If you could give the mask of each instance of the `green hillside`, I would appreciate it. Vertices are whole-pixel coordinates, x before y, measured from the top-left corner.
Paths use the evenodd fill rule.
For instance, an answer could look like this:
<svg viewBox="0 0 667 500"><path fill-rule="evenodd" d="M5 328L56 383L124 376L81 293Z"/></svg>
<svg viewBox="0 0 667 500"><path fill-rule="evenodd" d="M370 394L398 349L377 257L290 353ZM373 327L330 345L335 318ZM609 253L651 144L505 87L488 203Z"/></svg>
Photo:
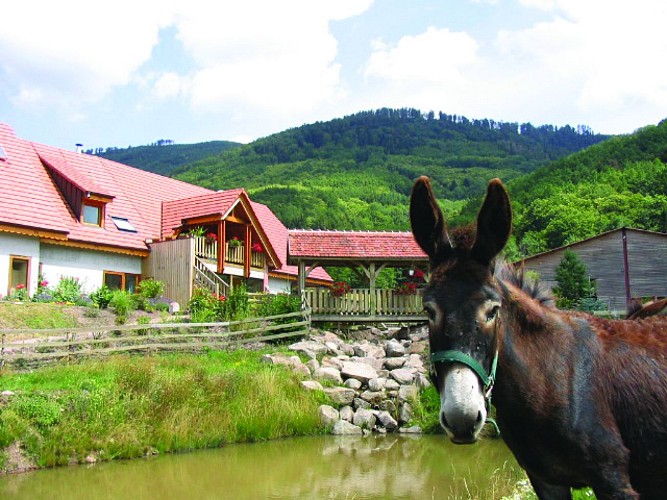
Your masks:
<svg viewBox="0 0 667 500"><path fill-rule="evenodd" d="M625 226L667 233L667 119L656 126L647 126L630 135L616 137L554 162L527 175L512 180L507 184L515 214L512 256L530 255L597 235L602 232ZM482 197L478 197L467 203L454 223L460 224L473 219Z"/></svg>
<svg viewBox="0 0 667 500"><path fill-rule="evenodd" d="M193 144L174 144L170 141L161 140L152 145L123 148L111 148L86 151L88 153L158 174L169 176L175 168L197 161L210 156L215 155L242 145L238 143L225 141L215 141Z"/></svg>
<svg viewBox="0 0 667 500"><path fill-rule="evenodd" d="M584 128L541 126L485 120L470 120L461 116L431 113L425 114L413 109L382 109L291 129L174 170L174 177L213 189L247 188L253 200L267 204L288 227L303 228L380 230L404 230L408 228L407 211L409 193L414 179L420 175L429 175L449 211L457 211L466 199L483 191L488 179L497 175L508 181L607 138Z"/></svg>

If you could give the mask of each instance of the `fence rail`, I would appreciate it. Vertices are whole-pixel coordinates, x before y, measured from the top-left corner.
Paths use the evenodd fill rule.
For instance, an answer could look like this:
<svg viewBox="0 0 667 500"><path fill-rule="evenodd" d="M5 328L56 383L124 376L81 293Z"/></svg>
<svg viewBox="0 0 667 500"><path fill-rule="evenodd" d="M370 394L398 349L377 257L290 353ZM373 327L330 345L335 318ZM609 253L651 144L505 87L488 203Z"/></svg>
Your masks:
<svg viewBox="0 0 667 500"><path fill-rule="evenodd" d="M156 353L170 351L191 352L240 346L244 344L267 341L308 334L311 326L310 309L297 312L260 318L250 318L241 321L206 323L164 323L158 324L65 328L46 330L24 329L0 329L0 366L8 365L29 366L60 359L72 359L132 352Z"/></svg>
<svg viewBox="0 0 667 500"><path fill-rule="evenodd" d="M380 289L372 291L368 289L353 289L340 296L336 296L327 289L306 289L305 294L305 301L312 310L313 315L334 315L392 316L423 315L421 296L416 294L407 295L403 294L397 294L394 290Z"/></svg>

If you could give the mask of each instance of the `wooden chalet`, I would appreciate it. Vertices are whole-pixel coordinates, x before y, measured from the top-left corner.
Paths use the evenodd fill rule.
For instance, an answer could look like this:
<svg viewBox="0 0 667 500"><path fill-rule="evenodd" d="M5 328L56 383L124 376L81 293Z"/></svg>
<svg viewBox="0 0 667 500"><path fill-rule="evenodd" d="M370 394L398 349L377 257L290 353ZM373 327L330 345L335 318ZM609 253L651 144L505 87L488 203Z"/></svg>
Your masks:
<svg viewBox="0 0 667 500"><path fill-rule="evenodd" d="M18 138L7 124L0 125L0 296L11 295L19 286L32 296L44 280L54 287L62 277L76 277L85 292L91 292L103 285L132 292L140 280L151 277L165 282L165 296L186 305L195 286L203 286L223 295L236 283L245 283L251 291L287 292L297 280L297 268L287 264L287 230L266 206L251 201L245 191L240 189L218 192L134 168L95 156L48 146ZM313 272L308 285L330 285L332 280L322 268Z"/></svg>

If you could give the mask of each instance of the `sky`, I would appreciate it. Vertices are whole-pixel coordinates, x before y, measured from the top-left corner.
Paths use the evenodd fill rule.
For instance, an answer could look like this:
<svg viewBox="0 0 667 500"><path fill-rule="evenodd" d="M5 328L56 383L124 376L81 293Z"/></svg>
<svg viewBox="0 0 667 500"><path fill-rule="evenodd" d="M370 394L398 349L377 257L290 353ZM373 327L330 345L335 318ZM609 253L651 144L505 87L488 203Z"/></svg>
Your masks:
<svg viewBox="0 0 667 500"><path fill-rule="evenodd" d="M624 134L667 118L667 3L663 0L258 0L59 0L23 0L4 3L0 15L0 121L13 127L19 137L71 150L80 142L85 149L138 146L164 139L183 144L217 140L247 142L291 128L378 108L410 108L509 122L590 127L595 133Z"/></svg>

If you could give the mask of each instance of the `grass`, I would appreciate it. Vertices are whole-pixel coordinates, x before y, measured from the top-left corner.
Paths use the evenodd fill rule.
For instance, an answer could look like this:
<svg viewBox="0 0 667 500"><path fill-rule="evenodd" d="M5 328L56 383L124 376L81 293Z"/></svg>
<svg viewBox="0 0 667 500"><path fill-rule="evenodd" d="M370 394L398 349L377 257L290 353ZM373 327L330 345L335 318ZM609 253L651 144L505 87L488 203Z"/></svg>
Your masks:
<svg viewBox="0 0 667 500"><path fill-rule="evenodd" d="M50 328L72 328L78 326L78 322L73 315L68 313L68 306L49 303L36 303L28 302L22 303L0 302L0 329L19 328L52 329Z"/></svg>
<svg viewBox="0 0 667 500"><path fill-rule="evenodd" d="M156 452L163 453L219 446L229 443L256 441L324 432L316 413L323 396L301 389L298 377L285 368L260 363L261 352L236 351L227 353L212 352L204 355L177 355L142 357L128 356L86 361L79 364L44 368L28 373L1 372L2 388L16 393L0 411L0 447L20 440L31 458L41 467L83 462L91 454L102 460L139 457Z"/></svg>

